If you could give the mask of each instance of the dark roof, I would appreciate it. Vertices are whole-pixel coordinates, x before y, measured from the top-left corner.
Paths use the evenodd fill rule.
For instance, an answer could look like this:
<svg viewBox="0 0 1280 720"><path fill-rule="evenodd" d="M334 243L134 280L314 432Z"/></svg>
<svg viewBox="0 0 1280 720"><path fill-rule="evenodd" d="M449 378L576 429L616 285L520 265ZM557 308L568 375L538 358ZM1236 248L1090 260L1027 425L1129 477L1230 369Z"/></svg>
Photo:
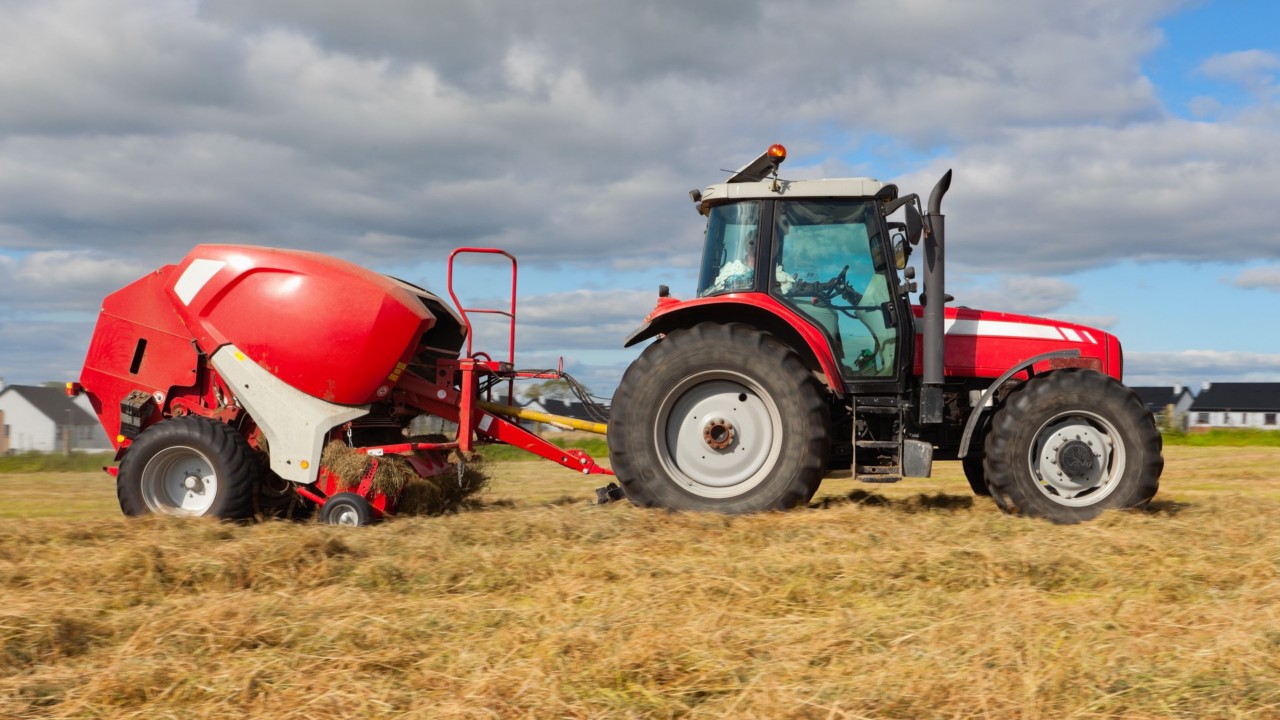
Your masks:
<svg viewBox="0 0 1280 720"><path fill-rule="evenodd" d="M1162 410L1169 405L1176 405L1181 397L1189 393L1186 387L1177 388L1177 386L1146 386L1130 388L1136 392L1144 404L1150 408ZM1181 390L1175 394L1175 389Z"/></svg>
<svg viewBox="0 0 1280 720"><path fill-rule="evenodd" d="M1280 383L1214 383L1206 389L1202 390L1191 406L1191 410L1280 411Z"/></svg>
<svg viewBox="0 0 1280 720"><path fill-rule="evenodd" d="M24 398L39 410L44 415L58 424L65 424L70 416L72 426L98 426L98 419L73 402L62 387L54 387L11 385L0 391L0 395L12 392Z"/></svg>
<svg viewBox="0 0 1280 720"><path fill-rule="evenodd" d="M594 413L578 401L567 401L550 398L543 398L540 402L545 409L547 413L591 422L606 422L608 418L608 406L602 406L604 418L598 417L599 413Z"/></svg>

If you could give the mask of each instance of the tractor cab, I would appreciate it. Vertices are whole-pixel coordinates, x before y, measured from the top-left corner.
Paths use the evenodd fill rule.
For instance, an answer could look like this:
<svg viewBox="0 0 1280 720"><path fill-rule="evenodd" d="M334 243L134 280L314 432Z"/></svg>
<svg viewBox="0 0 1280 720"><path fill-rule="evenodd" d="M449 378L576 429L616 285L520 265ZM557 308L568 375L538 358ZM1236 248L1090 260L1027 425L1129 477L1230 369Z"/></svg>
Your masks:
<svg viewBox="0 0 1280 720"><path fill-rule="evenodd" d="M789 308L824 336L844 384L898 379L911 352L905 345L913 336L911 314L896 271L905 266L905 243L900 236L891 238L881 213L883 204L896 198L896 187L870 179L789 181L766 178L760 168L749 165L723 184L713 185L695 194L700 212L707 217L705 244L697 292L699 298L748 293L763 293Z"/></svg>

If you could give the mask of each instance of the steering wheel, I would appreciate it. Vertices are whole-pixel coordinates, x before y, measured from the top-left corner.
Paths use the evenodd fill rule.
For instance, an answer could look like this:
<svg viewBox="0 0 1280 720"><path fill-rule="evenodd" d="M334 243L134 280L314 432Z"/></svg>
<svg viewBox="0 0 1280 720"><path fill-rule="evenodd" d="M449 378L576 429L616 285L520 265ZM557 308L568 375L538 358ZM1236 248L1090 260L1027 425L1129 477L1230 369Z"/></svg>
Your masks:
<svg viewBox="0 0 1280 720"><path fill-rule="evenodd" d="M829 281L820 284L818 290L814 293L815 304L822 305L830 305L832 300L838 295L843 295L844 291L847 286L846 279L849 266L845 265L838 275Z"/></svg>

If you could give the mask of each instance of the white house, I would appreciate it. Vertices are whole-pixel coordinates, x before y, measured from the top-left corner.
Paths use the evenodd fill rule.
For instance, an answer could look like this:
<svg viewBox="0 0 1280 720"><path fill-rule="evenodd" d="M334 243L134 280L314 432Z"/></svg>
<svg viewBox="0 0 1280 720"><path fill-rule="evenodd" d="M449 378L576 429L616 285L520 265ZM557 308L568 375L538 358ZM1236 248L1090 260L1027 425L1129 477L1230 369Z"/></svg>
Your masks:
<svg viewBox="0 0 1280 720"><path fill-rule="evenodd" d="M1188 414L1195 398L1186 387L1180 384L1169 386L1149 386L1132 388L1156 418L1157 423L1162 427L1171 426L1186 430L1188 423ZM1168 417L1171 410L1173 417Z"/></svg>
<svg viewBox="0 0 1280 720"><path fill-rule="evenodd" d="M1205 383L1202 390L1191 406L1189 413L1189 429L1193 431L1226 428L1250 428L1270 430L1280 430L1280 383Z"/></svg>
<svg viewBox="0 0 1280 720"><path fill-rule="evenodd" d="M105 451L113 448L96 417L79 402L72 401L61 387L9 385L0 390L0 411L3 415L3 445L11 452L49 452L65 450L70 434L70 449L86 451ZM87 402L87 396L78 399Z"/></svg>

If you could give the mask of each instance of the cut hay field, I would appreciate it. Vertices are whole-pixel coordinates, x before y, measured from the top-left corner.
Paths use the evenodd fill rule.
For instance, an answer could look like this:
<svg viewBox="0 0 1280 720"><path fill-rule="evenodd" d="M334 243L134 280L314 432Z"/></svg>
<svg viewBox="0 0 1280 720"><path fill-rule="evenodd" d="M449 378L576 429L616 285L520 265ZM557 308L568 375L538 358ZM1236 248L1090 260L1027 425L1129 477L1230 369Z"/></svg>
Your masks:
<svg viewBox="0 0 1280 720"><path fill-rule="evenodd" d="M495 464L486 508L441 518L403 518L360 529L277 522L245 526L118 517L111 482L96 474L0 475L0 717L245 718L413 717L1106 718L1276 718L1280 709L1280 448L1170 447L1161 494L1149 512L1110 514L1093 523L1067 527L1001 516L987 500L972 499L956 464L943 462L938 478L884 487L829 481L812 509L737 518L642 511L623 504L591 506L595 482L539 462Z"/></svg>

